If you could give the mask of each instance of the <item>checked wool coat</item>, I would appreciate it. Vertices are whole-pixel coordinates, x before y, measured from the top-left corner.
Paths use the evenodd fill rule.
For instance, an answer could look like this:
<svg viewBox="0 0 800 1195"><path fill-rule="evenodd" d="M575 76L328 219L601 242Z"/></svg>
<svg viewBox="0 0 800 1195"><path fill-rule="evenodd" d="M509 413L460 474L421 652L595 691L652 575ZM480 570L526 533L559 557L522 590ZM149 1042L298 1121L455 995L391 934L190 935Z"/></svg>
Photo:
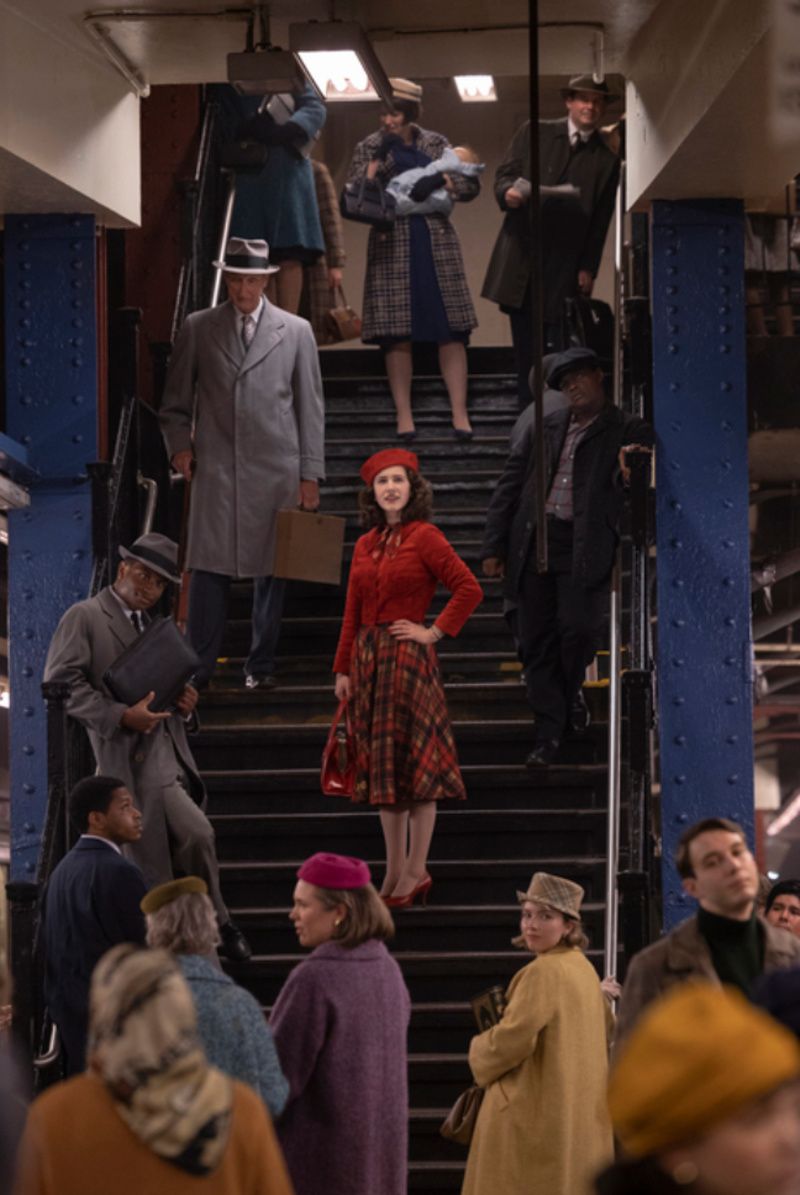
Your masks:
<svg viewBox="0 0 800 1195"><path fill-rule="evenodd" d="M411 309L408 217L397 217L392 232L370 228L365 288L362 339L366 341L392 337L411 339ZM453 331L468 332L478 324L467 285L460 246L456 232L447 216L435 214L425 216L430 234L434 265L449 325ZM360 182L381 147L383 133L379 131L367 137L356 146L347 175L347 182ZM416 146L433 160L439 159L450 144L443 135L414 126ZM475 198L479 190L479 180L453 173L454 198L464 203ZM380 163L376 178L385 185L395 171L391 150L385 161Z"/></svg>

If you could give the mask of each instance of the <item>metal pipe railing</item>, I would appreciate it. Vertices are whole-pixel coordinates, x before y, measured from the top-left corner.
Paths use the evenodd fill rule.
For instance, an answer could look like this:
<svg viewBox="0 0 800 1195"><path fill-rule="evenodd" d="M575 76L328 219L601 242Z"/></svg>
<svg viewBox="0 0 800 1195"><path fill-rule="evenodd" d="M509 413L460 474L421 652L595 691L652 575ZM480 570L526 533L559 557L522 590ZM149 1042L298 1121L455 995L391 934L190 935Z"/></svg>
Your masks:
<svg viewBox="0 0 800 1195"><path fill-rule="evenodd" d="M621 672L620 663L621 577L618 559L612 572L610 599L608 754L606 872L604 954L604 968L606 976L616 975L618 946L618 884L621 815L620 802L621 732ZM613 400L616 407L621 407L623 378L622 346L624 215L625 163L622 161L616 201L615 240L615 311L613 361Z"/></svg>
<svg viewBox="0 0 800 1195"><path fill-rule="evenodd" d="M235 173L231 172L229 178L229 186L220 238L219 240L217 261L223 262L225 257L225 251L230 232L236 193L236 178ZM218 267L215 270L211 293L209 306L213 308L218 304L222 280L222 269Z"/></svg>

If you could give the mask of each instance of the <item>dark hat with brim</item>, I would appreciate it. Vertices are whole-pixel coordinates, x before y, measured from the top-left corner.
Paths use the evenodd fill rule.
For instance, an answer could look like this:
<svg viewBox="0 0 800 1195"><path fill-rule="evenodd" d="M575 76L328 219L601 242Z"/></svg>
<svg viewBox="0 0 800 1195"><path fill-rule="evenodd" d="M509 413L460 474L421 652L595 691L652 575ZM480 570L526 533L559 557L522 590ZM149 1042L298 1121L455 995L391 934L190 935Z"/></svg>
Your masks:
<svg viewBox="0 0 800 1195"><path fill-rule="evenodd" d="M559 390L563 377L570 372L577 370L583 370L600 368L600 362L596 352L584 346L574 346L557 355L551 364L547 379L547 386Z"/></svg>
<svg viewBox="0 0 800 1195"><path fill-rule="evenodd" d="M603 96L607 101L612 102L621 99L619 94L611 91L605 78L598 82L590 72L572 77L567 85L561 88L561 95L565 98L570 98L571 94L577 91L589 92Z"/></svg>
<svg viewBox="0 0 800 1195"><path fill-rule="evenodd" d="M178 544L160 533L148 533L141 536L128 548L120 545L119 554L125 560L135 560L172 583L176 584L180 583L180 574L178 566Z"/></svg>

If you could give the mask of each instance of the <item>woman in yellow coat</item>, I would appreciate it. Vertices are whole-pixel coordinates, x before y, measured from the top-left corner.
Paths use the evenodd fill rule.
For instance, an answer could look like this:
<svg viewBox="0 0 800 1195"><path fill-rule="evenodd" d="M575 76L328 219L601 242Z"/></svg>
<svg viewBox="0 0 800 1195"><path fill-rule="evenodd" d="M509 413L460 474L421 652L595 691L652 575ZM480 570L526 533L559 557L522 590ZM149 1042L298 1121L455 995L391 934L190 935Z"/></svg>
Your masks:
<svg viewBox="0 0 800 1195"><path fill-rule="evenodd" d="M610 1012L596 973L582 951L587 942L580 925L580 906L584 893L580 886L560 877L536 873L527 892L520 892L522 943L537 957L514 977L507 991L507 1007L500 1023L471 1040L469 1059L475 1082L486 1089L470 1148L462 1195L589 1195L595 1174L613 1159L612 1131L606 1104L607 1046Z"/></svg>

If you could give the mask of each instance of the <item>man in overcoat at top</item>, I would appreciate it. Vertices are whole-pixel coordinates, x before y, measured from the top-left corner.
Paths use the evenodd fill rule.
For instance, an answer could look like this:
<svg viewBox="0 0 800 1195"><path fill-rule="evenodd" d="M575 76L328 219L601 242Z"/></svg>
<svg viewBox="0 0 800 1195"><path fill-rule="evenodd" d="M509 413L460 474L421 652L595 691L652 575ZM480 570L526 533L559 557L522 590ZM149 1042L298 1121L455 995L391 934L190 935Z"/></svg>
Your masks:
<svg viewBox="0 0 800 1195"><path fill-rule="evenodd" d="M79 781L68 797L69 823L80 838L53 870L45 892L43 924L44 930L45 994L50 1014L58 1029L68 1077L85 1069L91 975L100 958L115 945L128 942L145 945L145 922L139 904L147 889L140 868L122 856L121 847L136 844L142 835L142 818L129 791L119 778L99 774Z"/></svg>
<svg viewBox="0 0 800 1195"><path fill-rule="evenodd" d="M141 839L125 848L142 870L148 887L171 880L175 872L199 875L205 880L220 923L221 952L242 962L250 957L250 949L239 929L232 923L221 895L213 827L204 813L206 793L187 739L187 723L193 717L198 695L193 685L186 685L173 712L155 712L149 707L155 693L145 694L130 708L114 698L103 677L107 670L144 629L149 611L159 600L168 584L180 582L177 543L158 533L147 533L120 551L121 560L114 583L93 597L77 603L64 612L51 642L45 666L44 681L63 681L70 685L67 712L87 730L99 772L119 777L142 809Z"/></svg>
<svg viewBox="0 0 800 1195"><path fill-rule="evenodd" d="M614 206L619 176L619 160L600 135L599 129L608 103L614 98L605 80L596 84L591 75L575 76L562 91L568 114L562 119L539 123L540 186L551 190L541 195L541 233L545 351L564 350L564 299L579 294L591 296ZM527 381L532 364L531 258L532 254L529 202L531 195L529 121L518 129L495 175L495 198L505 217L488 265L481 296L496 302L509 315L518 368L520 406L530 402ZM554 187L567 188L558 193L551 193Z"/></svg>
<svg viewBox="0 0 800 1195"><path fill-rule="evenodd" d="M222 263L228 301L187 317L173 350L159 416L170 462L192 485L186 566L191 572L187 633L203 664L197 680L202 687L213 674L222 643L230 582L236 578L254 578L251 645L244 669L247 688L273 687L276 651L286 583L273 576L277 512L282 508L316 509L319 504L319 482L324 476L324 406L317 348L309 322L273 306L263 294L268 278L277 268L269 264L269 248L265 240L230 239Z"/></svg>
<svg viewBox="0 0 800 1195"><path fill-rule="evenodd" d="M549 369L548 386L562 389L570 405L544 418L548 568L544 574L536 571L536 474L533 436L525 436L511 452L490 501L481 553L484 575L503 578L529 701L535 719L533 748L526 763L533 768L553 762L566 731L584 729L589 717L580 692L586 669L594 657L605 608L617 541L617 528L627 476L624 454L635 447L650 448L652 431L640 418L626 415L607 401L597 355L590 349L576 346L556 356Z"/></svg>

